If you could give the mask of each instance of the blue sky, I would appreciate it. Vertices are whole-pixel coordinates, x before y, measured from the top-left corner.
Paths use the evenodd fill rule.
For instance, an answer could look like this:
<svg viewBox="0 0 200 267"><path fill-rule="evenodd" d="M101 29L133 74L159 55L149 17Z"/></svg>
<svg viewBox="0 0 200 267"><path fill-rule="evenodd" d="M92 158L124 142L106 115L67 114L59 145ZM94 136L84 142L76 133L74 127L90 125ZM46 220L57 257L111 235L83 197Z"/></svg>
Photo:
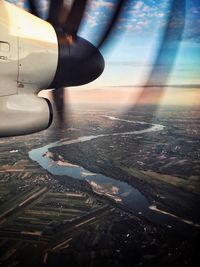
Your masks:
<svg viewBox="0 0 200 267"><path fill-rule="evenodd" d="M148 77L149 72L150 72L159 48L160 41L165 27L165 21L169 14L171 0L127 0L121 15L114 31L109 40L102 49L104 55L106 60L106 69L102 77L88 86L90 87L117 86L143 85ZM178 48L176 58L172 72L168 80L168 84L200 84L199 71L200 73L200 9L199 0L186 0L186 13L185 26L182 41L178 43ZM114 9L116 0L90 0L86 10L85 15L79 34L94 43L100 35L102 30L108 21ZM171 26L178 32L183 22L180 11ZM37 1L42 14L45 18L45 14L48 5L46 0ZM27 4L24 5L24 1L10 0L10 2L14 2L19 5L27 8ZM166 58L173 56L173 44L171 49L167 49ZM69 4L73 1L67 0L65 4Z"/></svg>
<svg viewBox="0 0 200 267"><path fill-rule="evenodd" d="M170 11L170 0L144 0L142 1L127 1L126 5L114 32L110 39L111 40L103 50L108 63L112 66L107 77L109 84L123 82L127 85L132 84L144 83L142 79L146 77L151 68L158 50L161 38L165 27L165 23ZM186 1L186 11L185 26L182 40L178 45L177 56L170 80L170 84L199 84L200 60L200 6L197 0ZM115 5L115 1L97 1L88 8L88 14L89 20L86 16L86 23L83 25L81 33L94 42L94 36L98 34L109 18L110 14ZM173 22L174 32L179 32L183 18L180 10ZM166 58L171 56L169 52L173 50L173 44L172 49L167 51ZM120 81L115 79L120 76ZM180 75L184 71L184 77ZM137 78L141 76L139 80Z"/></svg>

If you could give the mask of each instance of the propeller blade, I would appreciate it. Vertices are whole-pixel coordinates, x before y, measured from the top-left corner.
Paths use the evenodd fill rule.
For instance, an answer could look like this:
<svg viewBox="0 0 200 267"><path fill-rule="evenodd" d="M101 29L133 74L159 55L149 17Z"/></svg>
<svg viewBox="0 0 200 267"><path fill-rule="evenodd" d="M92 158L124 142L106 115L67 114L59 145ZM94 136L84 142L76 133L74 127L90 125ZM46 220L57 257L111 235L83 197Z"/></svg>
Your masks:
<svg viewBox="0 0 200 267"><path fill-rule="evenodd" d="M34 0L29 0L29 4L30 12L34 15L38 17L40 17L38 12L37 5L36 5Z"/></svg>
<svg viewBox="0 0 200 267"><path fill-rule="evenodd" d="M83 17L83 16L87 2L87 0L75 0L72 6L69 14L63 26L64 31L68 34L74 36L76 36Z"/></svg>
<svg viewBox="0 0 200 267"><path fill-rule="evenodd" d="M158 107L159 102L164 92L167 81L170 75L175 62L176 56L181 42L185 24L186 10L186 0L179 1L173 0L171 4L171 10L168 17L165 28L163 36L161 40L157 55L154 61L153 67L150 73L142 92L139 97L138 102L142 102L146 98L153 94L155 95L156 103L154 113Z"/></svg>
<svg viewBox="0 0 200 267"><path fill-rule="evenodd" d="M100 48L107 40L109 36L115 27L116 24L123 8L125 3L126 3L126 0L120 0L118 1L117 1L115 9L111 19L107 26L107 27L104 31L103 36L98 40L96 45L94 45L98 48ZM132 0L134 1L136 0Z"/></svg>
<svg viewBox="0 0 200 267"><path fill-rule="evenodd" d="M168 78L170 74L175 61L179 46L182 39L185 24L186 8L186 0L179 1L173 0L171 6L171 11L168 18L163 36L160 45L154 64L153 68L151 72L147 81L147 85L154 84L156 80L158 84L165 85Z"/></svg>
<svg viewBox="0 0 200 267"><path fill-rule="evenodd" d="M62 0L51 0L50 3L49 8L49 12L47 21L53 25L53 26L58 27L60 26L60 17L62 13L62 11L64 7L64 1Z"/></svg>
<svg viewBox="0 0 200 267"><path fill-rule="evenodd" d="M64 106L64 87L59 87L61 88L57 88L52 91L54 103L55 103L55 107L57 111L59 121L59 125L62 127L64 120L64 111L65 113Z"/></svg>

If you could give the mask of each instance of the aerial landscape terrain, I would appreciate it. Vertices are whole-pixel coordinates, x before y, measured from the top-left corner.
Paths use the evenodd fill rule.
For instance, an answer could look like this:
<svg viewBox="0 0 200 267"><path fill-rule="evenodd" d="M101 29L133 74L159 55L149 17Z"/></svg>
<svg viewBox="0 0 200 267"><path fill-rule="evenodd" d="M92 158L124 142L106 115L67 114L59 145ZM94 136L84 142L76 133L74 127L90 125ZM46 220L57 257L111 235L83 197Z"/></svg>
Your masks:
<svg viewBox="0 0 200 267"><path fill-rule="evenodd" d="M193 265L198 256L200 217L199 211L200 197L199 181L200 177L200 128L199 123L200 111L199 106L163 106L156 110L152 105L137 105L122 111L115 107L106 108L102 106L88 107L75 106L67 115L67 124L59 129L56 120L51 128L43 132L25 136L0 139L0 266L136 266L198 266Z"/></svg>
<svg viewBox="0 0 200 267"><path fill-rule="evenodd" d="M0 170L0 267L200 267L200 90L200 9L199 0L182 1L170 0L90 0L86 1L64 0L56 1L0 0L5 10L1 8L0 25L2 38L0 42L0 96L1 100L0 127Z"/></svg>

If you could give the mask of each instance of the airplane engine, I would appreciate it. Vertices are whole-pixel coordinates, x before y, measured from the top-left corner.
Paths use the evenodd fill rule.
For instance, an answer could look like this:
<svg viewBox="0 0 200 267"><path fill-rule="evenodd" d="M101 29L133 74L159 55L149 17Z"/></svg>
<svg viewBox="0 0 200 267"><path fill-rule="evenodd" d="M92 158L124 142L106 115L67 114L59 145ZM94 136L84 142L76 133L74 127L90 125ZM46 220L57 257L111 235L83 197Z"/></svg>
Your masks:
<svg viewBox="0 0 200 267"><path fill-rule="evenodd" d="M7 137L15 135L21 135L28 134L40 131L46 129L50 126L53 117L52 113L52 109L49 100L42 98L36 96L32 94L25 94L23 95L19 95L5 96L0 98L0 137Z"/></svg>
<svg viewBox="0 0 200 267"><path fill-rule="evenodd" d="M88 83L100 76L104 68L104 60L99 50L88 41L76 35L73 36L67 32L60 26L56 26L33 15L5 1L0 0L0 136L13 136L35 132L48 128L52 119L50 104L45 100L36 96L42 89L53 89L53 99L59 115L59 108L63 113L64 99L64 86L76 86ZM56 89L59 94L55 93Z"/></svg>

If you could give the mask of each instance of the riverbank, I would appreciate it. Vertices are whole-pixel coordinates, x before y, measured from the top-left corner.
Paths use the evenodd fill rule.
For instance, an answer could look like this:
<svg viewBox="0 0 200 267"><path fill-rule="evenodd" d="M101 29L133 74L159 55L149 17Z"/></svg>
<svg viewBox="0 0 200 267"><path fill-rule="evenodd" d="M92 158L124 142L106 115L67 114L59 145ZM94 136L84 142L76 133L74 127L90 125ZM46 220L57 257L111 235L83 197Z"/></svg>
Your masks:
<svg viewBox="0 0 200 267"><path fill-rule="evenodd" d="M152 220L158 223L165 220L165 224L171 224L175 227L179 228L181 222L198 227L198 219L195 214L193 206L189 203L191 212L184 212L189 210L183 205L177 205L177 199L180 200L180 192L188 200L187 192L179 191L175 193L176 189L172 188L165 182L158 181L136 169L119 165L119 162L115 162L115 156L110 160L106 157L95 158L96 153L92 148L96 147L99 142L103 144L105 140L115 138L116 141L111 140L111 143L120 143L120 139L129 136L134 136L162 131L165 127L159 124L150 124L145 122L122 119L111 116L104 116L107 120L120 122L125 127L122 123L134 125L136 129L127 131L114 133L83 136L76 139L68 140L63 140L48 145L42 148L37 149L30 152L30 157L38 162L43 167L53 174L58 175L65 175L70 176L76 179L85 180L90 184L94 192L111 198L125 205L128 209L143 213ZM138 130L137 128L138 125L145 125L146 129ZM141 194L135 187L145 194ZM191 203L195 205L194 198ZM148 200L144 199L146 195ZM77 158L77 150L79 152ZM160 214L155 214L156 211ZM155 207L151 209L148 207Z"/></svg>

